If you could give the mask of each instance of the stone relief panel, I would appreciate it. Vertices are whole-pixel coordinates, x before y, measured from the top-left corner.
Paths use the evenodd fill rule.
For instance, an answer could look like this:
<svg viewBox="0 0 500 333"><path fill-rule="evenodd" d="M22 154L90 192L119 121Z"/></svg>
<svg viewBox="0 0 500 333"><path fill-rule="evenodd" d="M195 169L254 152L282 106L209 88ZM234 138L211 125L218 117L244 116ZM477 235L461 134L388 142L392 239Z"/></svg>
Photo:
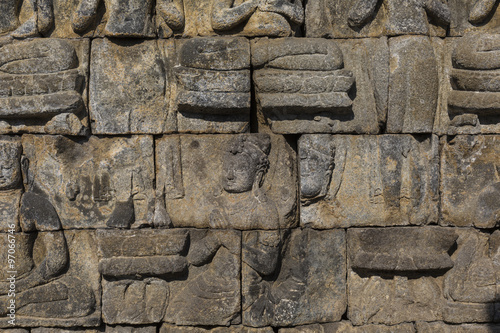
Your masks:
<svg viewBox="0 0 500 333"><path fill-rule="evenodd" d="M160 330L160 333L272 333L275 331L271 328L255 328L236 325L232 325L231 327L224 327L208 328L180 326L176 326L168 324L163 324Z"/></svg>
<svg viewBox="0 0 500 333"><path fill-rule="evenodd" d="M28 191L23 197L22 205L27 211L21 220L22 232L15 233L16 245L16 261L15 265L17 278L15 283L16 289L15 303L16 307L16 325L22 327L51 326L66 327L94 327L100 325L100 278L97 269L97 250L95 242L95 234L91 231L63 230L57 215L47 218L39 211L33 212L41 202L34 196L30 196ZM0 327L4 328L11 327L6 316L9 287L7 280L9 269L5 266L7 262L7 239L8 233L0 233L1 240L1 255L0 311L2 315L0 321Z"/></svg>
<svg viewBox="0 0 500 333"><path fill-rule="evenodd" d="M406 35L413 35L446 36L446 29L450 22L451 16L450 9L445 1L437 0L424 1L412 0L359 0L355 1L347 0L313 0L307 2L305 24L306 37L355 38Z"/></svg>
<svg viewBox="0 0 500 333"><path fill-rule="evenodd" d="M477 324L469 324L457 325L447 324L443 322L417 322L416 324L417 332L426 333L436 332L449 333L495 333L500 332L500 325L490 324L485 325Z"/></svg>
<svg viewBox="0 0 500 333"><path fill-rule="evenodd" d="M222 325L236 324L241 320L239 316L240 306L241 234L237 231L219 231L175 229L168 230L154 229L140 229L136 230L98 230L98 236L101 259L99 269L103 276L103 320L109 324L147 324L165 322L177 325Z"/></svg>
<svg viewBox="0 0 500 333"><path fill-rule="evenodd" d="M260 37L264 36L275 37L299 36L301 32L300 28L304 21L304 9L302 0L285 0L281 1L269 0L184 0L186 19L186 25L184 35L189 37L198 36L206 36L218 34L223 35L227 34L244 36L249 37Z"/></svg>
<svg viewBox="0 0 500 333"><path fill-rule="evenodd" d="M20 231L19 220L19 210L21 199L23 184L22 180L21 163L22 146L20 138L13 138L4 136L0 136L0 232L6 232L10 230Z"/></svg>
<svg viewBox="0 0 500 333"><path fill-rule="evenodd" d="M438 138L434 136L387 135L379 136L315 135L303 135L299 140L298 149L299 155L301 202L301 225L322 229L357 226L387 226L417 224L424 225L438 220L438 181L439 177Z"/></svg>
<svg viewBox="0 0 500 333"><path fill-rule="evenodd" d="M337 323L315 324L295 327L293 328L281 328L278 333L392 333L396 332L401 333L416 333L413 323L406 323L398 325L389 326L381 325L371 325L353 326L349 321L342 321Z"/></svg>
<svg viewBox="0 0 500 333"><path fill-rule="evenodd" d="M86 102L89 53L89 40L33 39L24 41L12 41L0 47L0 133L4 134L13 133L38 133L76 135L83 135L87 133L88 122Z"/></svg>
<svg viewBox="0 0 500 333"><path fill-rule="evenodd" d="M10 41L14 38L23 38L34 37L47 34L53 28L54 22L54 13L52 7L53 0L39 0L35 1L23 0L5 0L0 6L0 45L7 41Z"/></svg>
<svg viewBox="0 0 500 333"><path fill-rule="evenodd" d="M448 3L451 10L451 19L449 35L452 36L461 36L468 32L475 31L490 32L498 31L500 24L500 11L498 11L498 0L449 0Z"/></svg>
<svg viewBox="0 0 500 333"><path fill-rule="evenodd" d="M173 70L176 80L175 104L177 113L177 126L179 132L222 133L236 133L245 132L249 130L251 97L250 62L250 48L248 40L244 38L207 37L182 40L176 40L177 57L175 66Z"/></svg>
<svg viewBox="0 0 500 333"><path fill-rule="evenodd" d="M328 322L340 320L347 307L346 280L345 230L318 231L310 229L281 231L243 231L242 270L243 324L251 327L276 326L292 326L318 322Z"/></svg>
<svg viewBox="0 0 500 333"><path fill-rule="evenodd" d="M156 140L157 197L165 199L166 210L156 216L165 216L166 223L157 222L159 225L168 224L169 219L175 227L226 228L246 230L253 229L278 229L296 226L296 211L297 207L295 153L284 137L264 134L242 134L236 135L198 136L194 135L166 136ZM195 201L198 209L190 209Z"/></svg>
<svg viewBox="0 0 500 333"><path fill-rule="evenodd" d="M500 94L500 63L498 59L498 47L500 43L500 36L493 34L468 33L461 38L448 38L446 45L446 69L449 79L442 85L447 92L447 104L441 112L439 132L445 134L453 135L460 134L479 134L500 133L500 104L499 100Z"/></svg>
<svg viewBox="0 0 500 333"><path fill-rule="evenodd" d="M87 140L74 140L60 136L44 136L24 135L23 140L24 152L28 166L25 188L51 204L57 213L64 229L81 228L128 228L152 224L154 211L154 194L153 185L155 177L154 170L153 141L151 137L145 136L106 138L91 137Z"/></svg>
<svg viewBox="0 0 500 333"><path fill-rule="evenodd" d="M497 195L500 190L500 148L499 144L500 136L457 136L442 140L441 171L441 195L442 225L449 225L461 227L468 226L474 226L480 228L493 228L498 225L500 213L500 202Z"/></svg>

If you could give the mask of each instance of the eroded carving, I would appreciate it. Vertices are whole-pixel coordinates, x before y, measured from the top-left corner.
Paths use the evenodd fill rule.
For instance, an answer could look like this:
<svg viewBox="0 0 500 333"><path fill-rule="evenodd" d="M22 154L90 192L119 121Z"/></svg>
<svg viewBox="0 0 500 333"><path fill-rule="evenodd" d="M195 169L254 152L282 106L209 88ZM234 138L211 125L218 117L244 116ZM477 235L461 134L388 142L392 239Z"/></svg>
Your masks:
<svg viewBox="0 0 500 333"><path fill-rule="evenodd" d="M34 40L15 42L2 46L0 52L0 132L5 133L27 132L74 135L82 135L86 133L87 113L84 99L87 70L86 60L88 49L88 42L72 42L60 39L34 39Z"/></svg>
<svg viewBox="0 0 500 333"><path fill-rule="evenodd" d="M0 38L0 45L7 40L14 38L24 38L33 37L46 34L53 27L54 21L54 15L52 7L52 0L8 0L3 2L0 6L0 34L6 34L6 36ZM30 16L25 18L22 23L19 22L21 5L25 7L29 7Z"/></svg>
<svg viewBox="0 0 500 333"><path fill-rule="evenodd" d="M20 167L22 148L19 140L4 137L0 137L0 222L0 232L5 232L8 230L12 230L19 231L19 210L22 191L21 172L21 165Z"/></svg>

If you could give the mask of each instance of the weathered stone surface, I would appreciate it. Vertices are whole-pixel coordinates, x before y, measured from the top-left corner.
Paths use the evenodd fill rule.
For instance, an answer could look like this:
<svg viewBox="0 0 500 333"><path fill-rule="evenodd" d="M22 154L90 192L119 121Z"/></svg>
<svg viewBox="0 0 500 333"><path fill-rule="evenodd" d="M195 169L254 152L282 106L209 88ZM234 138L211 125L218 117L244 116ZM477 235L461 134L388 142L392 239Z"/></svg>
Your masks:
<svg viewBox="0 0 500 333"><path fill-rule="evenodd" d="M404 35L415 35L446 36L446 27L450 21L450 10L445 2L438 0L425 1L389 0L383 1L377 0L361 1L341 0L313 0L307 2L305 23L306 37L313 37L354 38Z"/></svg>
<svg viewBox="0 0 500 333"><path fill-rule="evenodd" d="M40 328L35 328L31 329L31 333L97 333L101 332L101 330L91 329L64 329L60 328L42 327L38 327Z"/></svg>
<svg viewBox="0 0 500 333"><path fill-rule="evenodd" d="M467 32L474 31L483 32L496 31L500 25L500 11L497 10L498 5L496 0L449 0L448 3L451 10L451 19L449 35L452 36L462 36Z"/></svg>
<svg viewBox="0 0 500 333"><path fill-rule="evenodd" d="M100 326L100 292L99 275L97 269L97 252L94 233L90 231L67 230L63 232L60 226L51 231L43 231L45 222L41 219L33 226L23 226L23 233L15 233L16 245L16 259L15 268L17 272L16 289L16 325L23 327L49 326L47 327L83 327ZM0 282L0 299L2 315L0 322L0 327L10 327L5 316L8 298L7 294L8 288L7 282ZM7 234L3 233L1 245L2 263L7 263ZM0 274L7 274L7 270L2 270ZM1 280L6 281L6 275Z"/></svg>
<svg viewBox="0 0 500 333"><path fill-rule="evenodd" d="M296 196L295 183L296 179L295 154L283 137L264 134L243 134L237 135L197 136L193 135L175 136L165 136L156 141L157 196L166 198L166 212L175 227L180 227L254 229L275 229L293 226L296 222ZM195 201L197 208L192 210Z"/></svg>
<svg viewBox="0 0 500 333"><path fill-rule="evenodd" d="M500 106L499 102L500 90L500 65L498 47L500 39L496 34L487 34L469 33L461 38L451 38L447 40L445 60L446 70L451 78L441 83L447 93L446 98L446 106L441 110L439 132L445 134L453 135L460 134L500 133Z"/></svg>
<svg viewBox="0 0 500 333"><path fill-rule="evenodd" d="M20 231L19 226L19 210L22 191L21 158L22 148L20 138L13 138L4 136L0 136L0 232L6 232L9 230Z"/></svg>
<svg viewBox="0 0 500 333"><path fill-rule="evenodd" d="M439 71L438 61L442 46L441 39L416 36L402 36L391 38L389 42L390 57L389 95L387 123L387 133L432 133L439 97Z"/></svg>
<svg viewBox="0 0 500 333"><path fill-rule="evenodd" d="M381 325L373 325L353 326L348 320L336 323L320 324L316 324L291 328L281 328L278 333L414 333L416 332L413 324L409 323L391 326Z"/></svg>
<svg viewBox="0 0 500 333"><path fill-rule="evenodd" d="M241 233L233 230L229 231L199 230L190 230L190 246L187 258L189 265L189 273L187 277L169 282L170 296L164 319L165 322L177 325L226 326L240 323L241 297L241 282Z"/></svg>
<svg viewBox="0 0 500 333"><path fill-rule="evenodd" d="M54 15L52 7L52 0L29 1L15 0L8 0L1 3L0 7L1 11L0 22L0 33L2 41L14 38L22 38L35 37L41 34L45 35L53 28L54 22Z"/></svg>
<svg viewBox="0 0 500 333"><path fill-rule="evenodd" d="M268 36L271 37L284 37L300 35L300 27L304 20L304 12L302 1L298 0L290 0L266 2L251 0L241 0L237 1L229 0L183 0L185 8L186 24L184 35L192 37L197 35L204 36L219 34L223 35L228 34L252 37Z"/></svg>
<svg viewBox="0 0 500 333"><path fill-rule="evenodd" d="M75 228L128 228L153 223L154 199L153 183L155 178L154 173L153 141L149 136L138 136L115 138L98 138L93 136L86 140L73 140L60 136L44 136L24 135L23 146L29 168L25 187L53 205L64 229Z"/></svg>
<svg viewBox="0 0 500 333"><path fill-rule="evenodd" d="M301 225L322 229L338 227L375 225L382 226L415 224L420 225L438 221L438 140L436 136L416 137L407 135L355 136L304 135L299 140L301 198Z"/></svg>
<svg viewBox="0 0 500 333"><path fill-rule="evenodd" d="M491 324L485 325L472 324L454 325L446 324L442 322L416 322L416 328L418 333L432 333L436 332L445 333L496 333L500 332L500 325Z"/></svg>
<svg viewBox="0 0 500 333"><path fill-rule="evenodd" d="M274 332L272 328L254 328L235 325L228 327L207 328L182 326L176 326L168 324L163 324L160 330L160 333L214 333L272 333Z"/></svg>
<svg viewBox="0 0 500 333"><path fill-rule="evenodd" d="M500 184L498 176L500 161L500 136L457 136L447 139L443 138L443 145L441 159L441 193L442 225L465 226L475 226L481 228L491 228L496 226L500 219L500 202L497 197L500 190Z"/></svg>
<svg viewBox="0 0 500 333"><path fill-rule="evenodd" d="M89 40L75 41L56 39L34 39L29 41L10 42L0 48L0 133L22 133L26 132L73 135L84 135L87 131L88 121L86 104L89 48Z"/></svg>
<svg viewBox="0 0 500 333"><path fill-rule="evenodd" d="M173 42L164 40L126 41L103 39L95 39L92 43L92 52L90 90L90 113L93 124L93 134L99 134L162 133L175 131L175 115L170 108L170 99L172 80L165 72L165 63L169 61L167 57L172 56Z"/></svg>
<svg viewBox="0 0 500 333"><path fill-rule="evenodd" d="M361 276L349 269L348 276L348 317L354 325L377 324L393 325L405 322L418 321L434 321L443 320L443 310L445 302L441 292L440 281L429 276L414 278L399 276L391 278L385 278L377 275L369 276Z"/></svg>
<svg viewBox="0 0 500 333"><path fill-rule="evenodd" d="M371 271L401 272L406 273L420 271L448 270L453 267L453 262L448 254L458 236L453 229L434 227L408 228L402 227L382 228L352 229L348 230L348 249L351 267L356 270Z"/></svg>
<svg viewBox="0 0 500 333"><path fill-rule="evenodd" d="M281 232L277 231L253 231L243 232L242 272L243 324L256 327L270 326L289 326L320 322L339 321L346 310L347 301L346 292L345 243L346 243L344 230L320 231L305 229Z"/></svg>
<svg viewBox="0 0 500 333"><path fill-rule="evenodd" d="M350 95L355 79L351 71L343 68L344 64L342 52L335 42L331 40L296 38L284 39L260 39L252 41L252 65L256 69L253 76L260 117L264 118L274 132L287 134L294 133L323 133L350 132L354 129L363 132L367 130L360 118L367 113L356 108L353 114L353 102ZM373 120L377 126L376 108L372 119L367 116L366 122ZM372 131L377 132L379 127L375 127ZM380 55L375 53L374 58Z"/></svg>
<svg viewBox="0 0 500 333"><path fill-rule="evenodd" d="M207 37L176 41L177 57L177 63L173 70L176 78L176 88L175 101L177 112L177 124L179 132L224 133L237 133L247 131L249 127L251 98L250 65L250 46L248 41L244 38Z"/></svg>
<svg viewBox="0 0 500 333"><path fill-rule="evenodd" d="M107 325L106 328L105 332L108 333L154 333L158 332L156 326L122 326L116 325L118 326L113 326Z"/></svg>

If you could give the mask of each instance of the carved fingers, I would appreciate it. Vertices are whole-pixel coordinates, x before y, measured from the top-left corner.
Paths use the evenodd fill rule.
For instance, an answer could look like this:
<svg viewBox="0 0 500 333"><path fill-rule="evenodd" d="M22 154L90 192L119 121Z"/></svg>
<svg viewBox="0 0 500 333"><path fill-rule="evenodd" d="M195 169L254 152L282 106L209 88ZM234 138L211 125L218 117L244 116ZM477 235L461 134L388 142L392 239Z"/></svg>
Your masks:
<svg viewBox="0 0 500 333"><path fill-rule="evenodd" d="M81 0L73 17L72 22L72 26L74 31L78 33L82 33L89 27L96 15L100 0Z"/></svg>
<svg viewBox="0 0 500 333"><path fill-rule="evenodd" d="M348 24L352 27L359 27L363 25L374 15L375 11L377 5L379 0L357 0L351 8L348 14Z"/></svg>
<svg viewBox="0 0 500 333"><path fill-rule="evenodd" d="M497 0L477 0L477 1L473 7L469 15L469 22L476 24L482 23L490 14L493 10L495 5L497 2Z"/></svg>

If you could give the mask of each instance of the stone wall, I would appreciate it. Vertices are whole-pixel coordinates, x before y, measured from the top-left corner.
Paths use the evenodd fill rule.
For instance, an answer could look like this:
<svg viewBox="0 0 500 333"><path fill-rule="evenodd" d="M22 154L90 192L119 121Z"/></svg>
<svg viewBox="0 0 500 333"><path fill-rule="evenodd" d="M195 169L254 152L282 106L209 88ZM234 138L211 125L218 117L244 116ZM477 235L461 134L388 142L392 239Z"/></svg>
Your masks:
<svg viewBox="0 0 500 333"><path fill-rule="evenodd" d="M111 333L255 333L342 332L475 333L500 332L500 24L499 2L495 0L1 0L0 15L0 331L12 333L106 332Z"/></svg>

